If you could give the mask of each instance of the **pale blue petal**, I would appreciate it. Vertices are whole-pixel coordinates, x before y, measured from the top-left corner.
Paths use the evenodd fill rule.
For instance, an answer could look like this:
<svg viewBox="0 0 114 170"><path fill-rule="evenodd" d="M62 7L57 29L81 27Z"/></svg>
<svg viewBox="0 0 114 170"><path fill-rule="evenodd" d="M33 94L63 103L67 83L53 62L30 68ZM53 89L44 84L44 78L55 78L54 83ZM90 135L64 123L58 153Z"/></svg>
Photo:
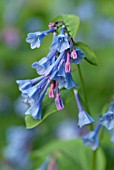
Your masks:
<svg viewBox="0 0 114 170"><path fill-rule="evenodd" d="M31 80L17 80L16 83L19 84L19 90L22 91L28 89L28 88L32 87L33 84Z"/></svg>
<svg viewBox="0 0 114 170"><path fill-rule="evenodd" d="M92 131L90 132L85 136L83 137L83 141L84 145L85 145L89 146L92 150L96 150L99 145L98 135L94 133L96 132Z"/></svg>
<svg viewBox="0 0 114 170"><path fill-rule="evenodd" d="M42 43L38 40L40 39L35 39L33 43L32 41L31 45L30 43L31 49L39 48L41 44Z"/></svg>
<svg viewBox="0 0 114 170"><path fill-rule="evenodd" d="M26 42L30 43L31 49L38 48L39 48L43 38L44 38L45 35L43 33L39 32L34 32L36 33L30 33L27 35Z"/></svg>
<svg viewBox="0 0 114 170"><path fill-rule="evenodd" d="M41 75L42 75L46 72L49 72L47 70L55 61L56 56L52 56L54 57L52 59L48 59L47 57L42 58L39 62L35 62L32 64L32 68L35 68L38 74Z"/></svg>
<svg viewBox="0 0 114 170"><path fill-rule="evenodd" d="M41 111L42 107L41 103L36 102L36 103L33 104L25 113L26 115L30 115L29 114L35 119L40 119L41 121L42 116L42 112Z"/></svg>
<svg viewBox="0 0 114 170"><path fill-rule="evenodd" d="M100 123L104 126L109 130L112 130L110 129L114 128L114 113L110 111L108 112L102 116L101 120L100 118Z"/></svg>
<svg viewBox="0 0 114 170"><path fill-rule="evenodd" d="M61 44L58 48L58 50L60 53L64 51L70 47L68 41L65 41L62 43Z"/></svg>
<svg viewBox="0 0 114 170"><path fill-rule="evenodd" d="M41 32L33 32L35 33L31 33L27 34L26 42L30 43L34 42L35 39L39 37L38 36L42 34Z"/></svg>
<svg viewBox="0 0 114 170"><path fill-rule="evenodd" d="M77 87L77 85L72 78L72 77L71 73L65 73L65 77L62 78L62 81L59 82L59 86L60 88L63 87L67 89L70 89L75 87L76 89Z"/></svg>
<svg viewBox="0 0 114 170"><path fill-rule="evenodd" d="M78 121L78 125L80 128L84 126L85 125L87 125L94 122L93 118L86 112L83 110L80 112L79 112L78 116L79 120Z"/></svg>
<svg viewBox="0 0 114 170"><path fill-rule="evenodd" d="M60 51L60 53L64 51L70 47L68 40L68 36L62 34L58 34L60 35L54 37L52 44L50 48L52 49L50 50L55 50L56 49L59 53Z"/></svg>
<svg viewBox="0 0 114 170"><path fill-rule="evenodd" d="M32 68L35 68L38 74L42 75L47 71L48 67L52 65L54 62L55 64L56 56L57 51L55 50L51 51L50 51L47 56L43 58L37 62L35 62L32 64Z"/></svg>
<svg viewBox="0 0 114 170"><path fill-rule="evenodd" d="M29 98L35 99L33 100L35 101L39 98L40 90L37 86L38 85L34 86L25 91L23 91L23 94L27 96Z"/></svg>
<svg viewBox="0 0 114 170"><path fill-rule="evenodd" d="M43 75L46 70L46 68L45 64L41 64L40 62L35 62L32 64L32 68L35 68L37 72L39 75ZM45 59L45 61L46 61L46 60Z"/></svg>

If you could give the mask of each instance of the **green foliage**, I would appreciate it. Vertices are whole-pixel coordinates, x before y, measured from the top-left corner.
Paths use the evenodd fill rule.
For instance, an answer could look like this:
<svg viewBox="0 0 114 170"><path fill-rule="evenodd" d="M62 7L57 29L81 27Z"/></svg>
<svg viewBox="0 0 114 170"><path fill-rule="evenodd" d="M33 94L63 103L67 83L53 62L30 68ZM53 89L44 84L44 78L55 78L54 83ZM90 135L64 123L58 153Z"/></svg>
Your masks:
<svg viewBox="0 0 114 170"><path fill-rule="evenodd" d="M76 42L75 44L77 48L78 48L83 51L86 56L85 59L87 62L93 65L97 65L96 66L98 65L97 58L95 54L91 48L86 44L82 42Z"/></svg>
<svg viewBox="0 0 114 170"><path fill-rule="evenodd" d="M35 161L34 162L35 166L37 166L37 167L41 165L43 160L49 155L56 156L58 164L58 170L64 170L68 169L77 170L91 170L92 168L92 163L94 156L94 151L91 150L87 147L83 145L81 140L75 139L74 140L68 141L56 141L52 142L41 148L36 151L33 152L32 156ZM105 159L103 151L100 149L98 149L96 157L96 169L99 170L104 170L105 168Z"/></svg>
<svg viewBox="0 0 114 170"><path fill-rule="evenodd" d="M79 17L78 17L74 15L67 15L63 14L63 15L58 16L55 18L51 20L54 22L63 21L64 22L66 26L68 31L69 31L69 33L74 40L75 38L79 27L80 21Z"/></svg>
<svg viewBox="0 0 114 170"><path fill-rule="evenodd" d="M38 120L33 119L31 115L26 115L25 120L27 129L28 128L32 128L38 125L43 121L49 116L53 113L55 113L57 110L54 102L53 99L49 99L48 95L46 95L43 102L43 108L42 110L43 116L41 120L36 119ZM72 90L62 90L61 92L61 96L63 100L65 106L72 98L73 96L73 94Z"/></svg>

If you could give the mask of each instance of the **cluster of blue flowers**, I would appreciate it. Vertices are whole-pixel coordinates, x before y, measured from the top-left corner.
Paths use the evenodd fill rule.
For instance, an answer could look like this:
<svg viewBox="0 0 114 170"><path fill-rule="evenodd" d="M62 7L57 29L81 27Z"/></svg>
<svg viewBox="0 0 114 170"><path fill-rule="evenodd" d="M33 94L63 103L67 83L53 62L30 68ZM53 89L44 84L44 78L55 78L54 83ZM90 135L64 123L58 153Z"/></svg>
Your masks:
<svg viewBox="0 0 114 170"><path fill-rule="evenodd" d="M105 126L107 130L110 130L114 128L114 102L111 102L109 110L104 114L103 115L100 119L95 129L94 130L94 131L89 132L83 139L84 144L90 146L92 150L96 150L99 145L99 132L102 126Z"/></svg>
<svg viewBox="0 0 114 170"><path fill-rule="evenodd" d="M64 104L61 97L60 93L60 89L63 88L69 89L73 88L77 88L77 84L75 82L72 77L71 70L71 64L74 63L79 64L81 61L85 56L85 54L80 50L75 47L74 42L71 36L69 35L65 25L63 22L55 22L49 24L49 30L48 30L41 32L29 33L27 36L26 41L31 44L30 45L32 49L37 48L39 48L44 37L49 34L53 32L53 38L52 43L50 47L50 50L46 57L42 58L41 60L37 61L32 64L32 68L36 69L37 72L39 76L37 78L25 80L17 80L17 84L19 84L19 89L22 93L22 97L24 98L24 102L28 104L29 106L28 110L24 113L27 115L31 115L34 119L42 119L42 102L48 88L50 85L49 94L49 98L54 98L55 100L55 104L57 108L57 110L61 110L64 109ZM59 28L61 30L59 34L58 32Z"/></svg>
<svg viewBox="0 0 114 170"><path fill-rule="evenodd" d="M80 101L80 99L78 95L78 91L76 90L77 86L76 82L73 80L72 75L71 65L72 63L79 64L85 56L85 55L81 50L76 48L74 42L72 38L69 34L67 30L66 25L61 21L59 22L54 22L49 24L49 30L48 30L41 32L29 33L27 36L26 41L31 44L30 45L32 49L37 48L39 48L44 37L51 33L53 33L53 38L51 46L50 44L49 52L46 57L42 58L41 60L37 61L32 64L32 68L36 69L37 74L38 72L38 77L30 80L31 79L23 80L17 80L17 84L19 84L19 89L22 93L22 97L24 98L24 102L28 104L29 107L25 113L27 115L31 115L34 119L38 119L41 120L43 116L42 113L42 102L47 90L49 91L49 98L54 98L57 110L61 110L64 109L64 104L60 94L60 89L63 88L70 89L74 88L74 93L76 100L79 112L78 115L78 125L80 128L86 125L90 124L94 122L93 118L85 111ZM85 145L89 145L94 151L98 146L99 144L98 135L98 134L102 126L104 126L109 130L111 130L114 126L114 102L112 102L110 108L107 113L106 113L100 118L99 122L94 131L90 131L87 135L83 137L83 141Z"/></svg>
<svg viewBox="0 0 114 170"><path fill-rule="evenodd" d="M93 150L96 150L99 145L99 132L102 126L105 126L106 128L106 129L110 130L114 128L114 102L111 102L110 105L110 107L108 111L104 114L103 114L98 123L96 127L93 131L91 131L83 137L83 143L86 145L91 146L89 147ZM74 92L78 108L79 112L78 117L79 115L79 124L78 122L79 127L83 127L83 126L88 124L94 122L94 121L83 108L80 101L77 90L74 90Z"/></svg>

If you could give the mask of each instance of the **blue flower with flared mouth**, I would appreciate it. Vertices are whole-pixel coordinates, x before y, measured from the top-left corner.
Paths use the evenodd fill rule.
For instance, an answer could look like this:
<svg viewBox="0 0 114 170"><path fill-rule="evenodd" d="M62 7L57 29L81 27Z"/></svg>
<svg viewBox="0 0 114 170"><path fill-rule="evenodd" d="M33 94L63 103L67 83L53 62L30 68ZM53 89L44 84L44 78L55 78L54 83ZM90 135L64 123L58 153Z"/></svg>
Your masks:
<svg viewBox="0 0 114 170"><path fill-rule="evenodd" d="M44 83L43 81L43 85L40 89L40 87L38 87L34 90L34 94L31 90L32 95L31 93L31 96L29 96L28 102L30 100L33 100L31 107L25 112L26 115L30 114L35 119L41 119L42 117L42 101L47 90L48 86L50 83L51 82L47 79L46 78ZM28 95L30 95L30 92L29 93ZM39 82L38 86L40 84ZM33 88L35 88L34 86Z"/></svg>
<svg viewBox="0 0 114 170"><path fill-rule="evenodd" d="M99 145L99 142L98 133L101 127L101 124L98 124L95 130L88 133L88 134L83 137L83 141L84 145L85 145L89 146L92 150L96 150Z"/></svg>
<svg viewBox="0 0 114 170"><path fill-rule="evenodd" d="M48 34L55 31L56 29L57 28L53 28L42 32L36 32L27 34L26 42L30 43L31 49L39 48L44 37Z"/></svg>
<svg viewBox="0 0 114 170"><path fill-rule="evenodd" d="M83 110L81 111L79 111L78 116L79 122L78 120L78 125L80 128L84 126L85 125L87 125L94 122L93 118L91 116L90 117L88 113Z"/></svg>
<svg viewBox="0 0 114 170"><path fill-rule="evenodd" d="M39 75L43 75L46 71L47 68L55 62L56 58L56 56L57 50L52 50L54 51L50 51L48 55L40 60L41 61L35 62L32 64L32 68L35 68L37 72Z"/></svg>
<svg viewBox="0 0 114 170"><path fill-rule="evenodd" d="M30 80L29 79L27 80L17 80L16 83L19 84L19 90L22 91L23 91L31 87L37 82L43 79L44 77L45 76L41 76L34 79Z"/></svg>
<svg viewBox="0 0 114 170"><path fill-rule="evenodd" d="M79 120L78 121L78 125L80 128L84 126L85 125L87 125L94 122L93 118L86 112L84 110L81 104L78 94L77 90L74 90L74 92L77 104L79 112L78 115Z"/></svg>
<svg viewBox="0 0 114 170"><path fill-rule="evenodd" d="M107 110L107 114L106 112L102 117L101 116L100 123L104 126L109 130L112 130L110 129L114 128L114 103L113 101L110 105L110 107L108 111Z"/></svg>
<svg viewBox="0 0 114 170"><path fill-rule="evenodd" d="M50 80L49 79L42 76L39 77L31 80L18 80L17 83L18 83L23 96L24 100L28 105L29 103L30 108L27 110L25 114L29 114L35 119L41 119L42 117L42 111L41 113L42 107L42 101L43 99L49 84L50 84ZM23 83L21 82L25 82L25 86L27 81L30 82L30 85L32 86L26 86L26 87L25 89L24 83L22 84ZM31 83L32 82L32 85Z"/></svg>
<svg viewBox="0 0 114 170"><path fill-rule="evenodd" d="M61 32L59 35L55 36L54 35L53 41L50 48L51 50L55 50L56 48L57 51L61 53L62 52L66 50L70 47L68 40L68 35L66 35L64 34L65 30L65 26L63 24Z"/></svg>

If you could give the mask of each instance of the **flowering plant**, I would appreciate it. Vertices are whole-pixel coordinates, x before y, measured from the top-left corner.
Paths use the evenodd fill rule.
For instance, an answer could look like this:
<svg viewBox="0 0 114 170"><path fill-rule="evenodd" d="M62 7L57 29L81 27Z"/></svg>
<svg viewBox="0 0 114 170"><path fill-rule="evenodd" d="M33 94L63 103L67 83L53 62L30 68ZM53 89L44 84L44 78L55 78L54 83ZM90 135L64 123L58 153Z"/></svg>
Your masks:
<svg viewBox="0 0 114 170"><path fill-rule="evenodd" d="M36 78L24 80L18 80L16 81L19 86L19 90L22 92L22 96L25 103L29 106L25 113L26 117L25 118L27 128L32 128L36 126L40 123L47 117L51 114L57 111L62 110L65 108L66 103L68 103L74 94L76 101L78 109L78 121L77 126L80 128L90 125L90 131L82 137L83 143L89 146L92 150L96 150L99 145L99 132L103 125L110 131L114 126L114 102L112 101L109 109L99 120L97 125L95 129L93 129L93 124L95 121L93 118L88 106L87 101L84 85L83 78L80 66L80 63L85 59L89 63L93 65L97 65L97 58L96 56L90 47L82 42L75 42L75 38L79 25L79 19L77 16L67 15L62 15L55 18L49 25L49 29L45 31L41 32L28 33L26 40L30 45L31 49L39 48L42 43L43 39L49 34L53 34L52 42L50 46L48 54L43 58L41 60L37 61L32 64L32 68L36 69L38 75ZM81 83L83 88L82 87L84 101L81 99L80 90L78 85L73 77L73 72L72 65L75 64L79 73ZM43 165L39 168L42 170L48 168L48 170L53 170L57 169L56 162L52 155L52 160L54 160L54 166L50 166L49 159L44 162L45 166ZM54 156L58 157L59 153L62 152L61 149Z"/></svg>

